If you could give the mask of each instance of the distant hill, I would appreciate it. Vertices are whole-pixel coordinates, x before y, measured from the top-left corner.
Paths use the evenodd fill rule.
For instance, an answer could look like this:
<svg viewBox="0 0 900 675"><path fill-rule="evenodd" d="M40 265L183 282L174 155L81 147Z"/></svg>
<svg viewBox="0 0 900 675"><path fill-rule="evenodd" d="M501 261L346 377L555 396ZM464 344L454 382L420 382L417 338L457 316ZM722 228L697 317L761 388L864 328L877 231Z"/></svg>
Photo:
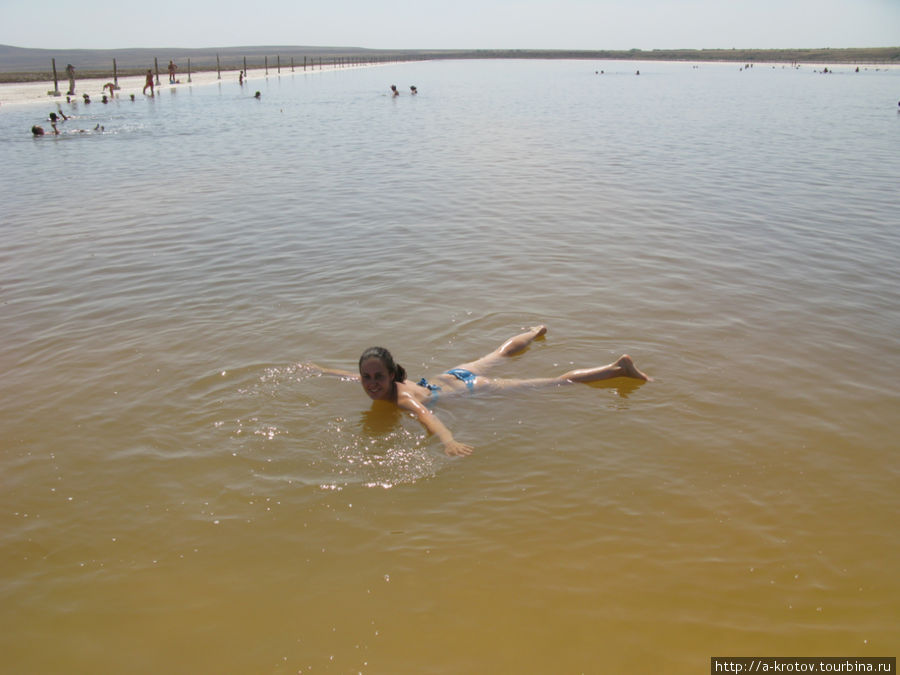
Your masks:
<svg viewBox="0 0 900 675"><path fill-rule="evenodd" d="M113 74L113 58L119 75L137 74L154 67L154 59L158 59L160 70L164 70L170 58L177 63L181 73L186 71L189 58L191 70L238 70L246 60L248 67L259 68L267 62L274 69L280 59L281 67L289 66L292 58L297 66L306 62L378 62L398 60L500 58L627 60L727 61L742 62L790 62L900 64L900 48L742 50L738 49L670 50L633 50L623 51L601 50L378 50L350 47L294 46L250 46L194 49L186 48L149 48L94 50L88 49L72 50L34 49L0 45L0 82L52 80L52 61L55 57L58 74L62 77L67 63L73 63L79 77L107 77Z"/></svg>
<svg viewBox="0 0 900 675"><path fill-rule="evenodd" d="M0 78L14 74L46 74L52 71L52 61L55 57L58 74L62 73L69 62L76 67L79 77L88 77L95 73L104 75L112 73L115 58L117 71L123 74L132 71L141 72L154 66L154 59L158 59L162 70L170 58L178 63L180 70L185 70L190 58L192 71L215 69L219 65L224 70L241 68L245 57L249 66L255 67L263 65L267 56L274 67L279 56L283 64L289 64L292 56L296 62L302 63L305 56L308 61L323 59L324 63L336 58L367 58L373 54L372 50L358 48L285 46L255 46L193 49L187 48L150 48L93 50L89 49L69 50L35 49L0 45ZM385 56L393 52L379 52Z"/></svg>

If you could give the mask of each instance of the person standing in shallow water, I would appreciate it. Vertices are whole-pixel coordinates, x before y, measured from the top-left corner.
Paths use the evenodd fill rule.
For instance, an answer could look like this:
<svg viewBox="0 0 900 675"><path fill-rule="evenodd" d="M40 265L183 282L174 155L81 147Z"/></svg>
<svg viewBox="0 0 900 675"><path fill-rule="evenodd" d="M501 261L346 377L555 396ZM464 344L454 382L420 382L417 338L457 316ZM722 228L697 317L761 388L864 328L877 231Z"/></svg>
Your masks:
<svg viewBox="0 0 900 675"><path fill-rule="evenodd" d="M151 97L154 96L154 86L152 70L148 68L146 76L145 83L143 90L143 94L145 94L148 87L150 88L151 93Z"/></svg>
<svg viewBox="0 0 900 675"><path fill-rule="evenodd" d="M69 81L69 89L66 95L74 95L75 91L75 67L71 64L67 64L66 71Z"/></svg>
<svg viewBox="0 0 900 675"><path fill-rule="evenodd" d="M430 409L439 399L479 391L500 391L553 385L558 386L579 382L586 383L624 377L646 382L653 380L636 367L629 355L624 355L611 364L592 368L572 370L555 377L524 379L487 378L486 372L504 359L521 353L536 339L545 335L547 328L543 325L538 325L523 333L510 338L494 351L476 360L462 364L427 380L423 378L415 384L407 380L405 369L395 362L390 352L382 347L372 347L364 351L359 360L359 373L323 367L311 363L303 364L314 371L325 374L336 375L350 381L358 381L371 399L392 404L411 413L430 432L441 440L447 455L464 456L473 453L472 446L456 441L452 433Z"/></svg>

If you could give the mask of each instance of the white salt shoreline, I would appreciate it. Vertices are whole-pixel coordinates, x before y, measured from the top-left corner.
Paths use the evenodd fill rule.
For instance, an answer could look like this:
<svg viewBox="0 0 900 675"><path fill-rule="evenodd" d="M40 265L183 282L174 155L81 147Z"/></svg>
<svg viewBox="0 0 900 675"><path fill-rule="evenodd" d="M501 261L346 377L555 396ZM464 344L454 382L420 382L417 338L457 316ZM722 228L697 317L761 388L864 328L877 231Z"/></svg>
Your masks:
<svg viewBox="0 0 900 675"><path fill-rule="evenodd" d="M51 95L55 84L51 81L0 84L0 113L6 108L25 105L45 105L66 102L65 93L68 89L68 79L64 75L58 79L60 96ZM160 72L158 89L170 87L200 86L238 80L238 70L222 71L221 77L217 71L199 71L190 74L190 83L186 72L177 73L178 84L168 84L168 72ZM373 67L383 64L367 63L369 64L336 66L329 64L313 67L294 66L293 72L289 66L282 66L280 74L276 67L270 67L267 74L265 68L249 69L244 81L251 83L271 77L301 74L311 74L334 70ZM804 63L799 66L803 70L820 71L825 68L834 73L846 73L869 70L898 70L900 66L895 64ZM112 78L76 79L76 96L79 100L85 92L98 103L104 92L103 88ZM118 77L119 88L116 92L116 97L127 97L132 94L141 95L145 81L145 75ZM699 65L732 65L736 68L745 66L743 62L685 62L680 63ZM754 63L755 68L791 67L790 63Z"/></svg>
<svg viewBox="0 0 900 675"><path fill-rule="evenodd" d="M53 81L0 84L0 113L6 108L28 105L49 105L54 108L56 103L65 103L68 89L68 78L64 76L58 80L60 96L52 95L54 87ZM187 72L176 73L177 84L169 84L168 72L160 72L157 90L209 85L219 82L237 82L240 70L221 71L221 79L217 71L200 71L191 73L189 83ZM302 66L295 66L292 73L290 66L282 66L280 74L276 68L270 67L267 76L265 68L249 69L244 81L252 86L254 82L258 82L267 78L289 75L320 73L324 71L368 67L376 64L341 66L325 65L320 67L308 67L304 70ZM94 102L100 102L103 94L109 91L102 88L113 78L98 78L80 79L76 77L76 89L74 98L81 99L86 92ZM126 98L131 95L142 96L142 91L146 80L145 75L118 77L119 88L115 91L116 98ZM154 73L154 85L157 80Z"/></svg>

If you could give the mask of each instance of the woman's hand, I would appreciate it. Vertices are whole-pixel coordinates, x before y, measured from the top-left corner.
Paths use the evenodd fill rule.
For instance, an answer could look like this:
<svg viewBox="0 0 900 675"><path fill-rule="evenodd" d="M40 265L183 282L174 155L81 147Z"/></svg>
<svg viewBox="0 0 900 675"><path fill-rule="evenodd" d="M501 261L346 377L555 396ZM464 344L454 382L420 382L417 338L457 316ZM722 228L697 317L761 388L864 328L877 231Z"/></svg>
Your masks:
<svg viewBox="0 0 900 675"><path fill-rule="evenodd" d="M445 453L449 456L466 456L471 455L473 451L473 447L459 442L453 439L452 439L444 443L445 449Z"/></svg>

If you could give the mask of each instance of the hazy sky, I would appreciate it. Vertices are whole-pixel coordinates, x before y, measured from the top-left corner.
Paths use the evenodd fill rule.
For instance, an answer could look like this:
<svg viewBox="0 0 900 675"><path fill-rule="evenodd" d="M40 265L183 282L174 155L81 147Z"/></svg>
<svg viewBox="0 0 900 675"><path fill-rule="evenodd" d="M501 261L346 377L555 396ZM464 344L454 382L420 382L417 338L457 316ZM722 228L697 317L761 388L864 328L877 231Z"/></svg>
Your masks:
<svg viewBox="0 0 900 675"><path fill-rule="evenodd" d="M212 47L264 45L348 46L374 48L527 48L550 49L869 47L900 45L900 0L307 0L263 0L257 3L220 0L57 0L0 0L0 44L46 48Z"/></svg>

